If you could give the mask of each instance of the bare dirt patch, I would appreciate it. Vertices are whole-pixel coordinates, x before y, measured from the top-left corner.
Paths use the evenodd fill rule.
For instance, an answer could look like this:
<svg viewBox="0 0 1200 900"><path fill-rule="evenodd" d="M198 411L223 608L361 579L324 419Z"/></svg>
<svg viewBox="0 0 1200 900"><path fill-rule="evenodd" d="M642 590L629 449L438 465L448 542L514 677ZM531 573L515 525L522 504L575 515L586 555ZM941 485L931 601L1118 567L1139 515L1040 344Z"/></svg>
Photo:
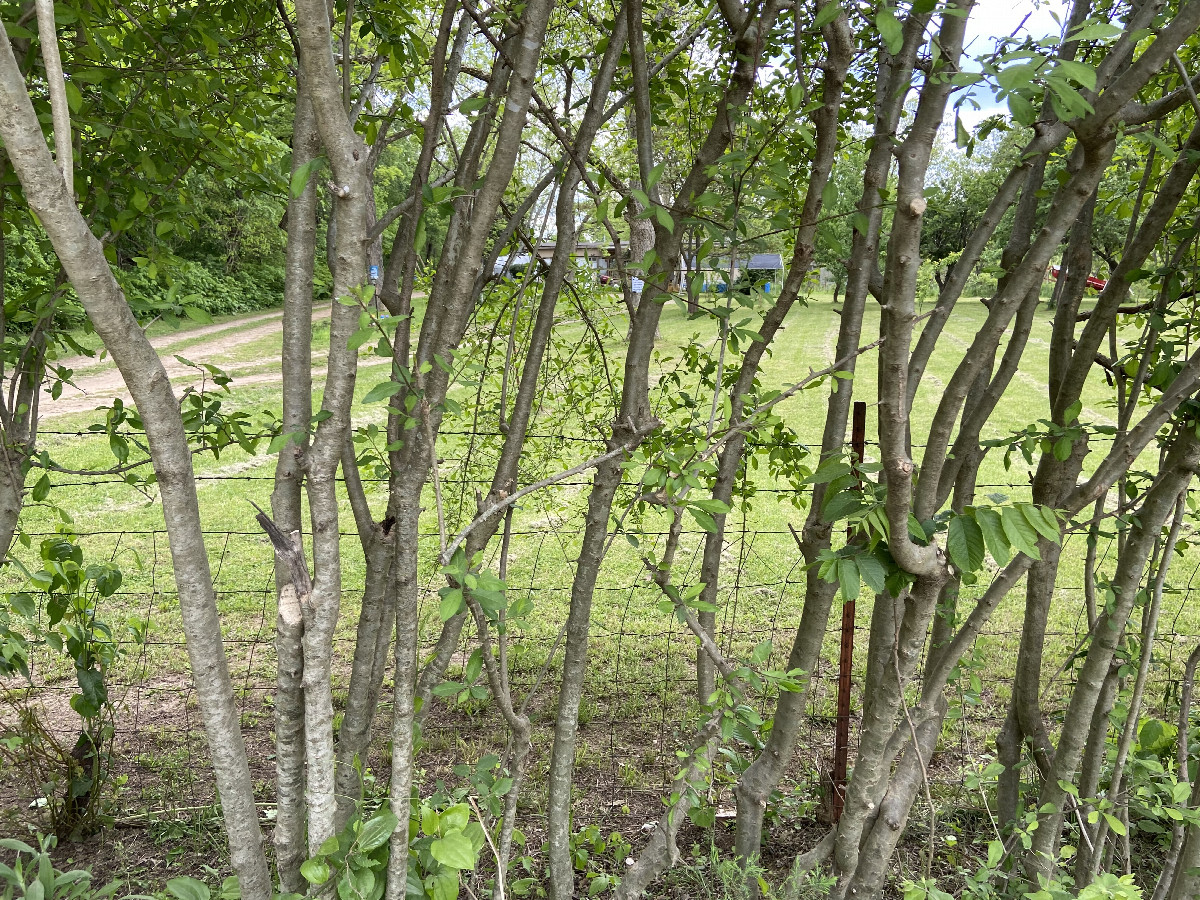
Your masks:
<svg viewBox="0 0 1200 900"><path fill-rule="evenodd" d="M177 386L200 382L202 376L197 370L181 362L169 351L183 343L206 337L213 339L192 344L178 354L194 362L219 365L230 360L231 352L237 348L282 332L282 314L275 311L151 339L151 344L159 351L168 375ZM122 375L109 359L99 361L85 356L63 361L63 365L77 372L73 385L65 385L59 400L43 400L40 416L43 420L89 410L118 398L128 401L128 395ZM238 379L240 384L267 383L280 380L279 372ZM329 317L330 307L314 310L314 322ZM249 361L254 367L270 360L264 359Z"/></svg>

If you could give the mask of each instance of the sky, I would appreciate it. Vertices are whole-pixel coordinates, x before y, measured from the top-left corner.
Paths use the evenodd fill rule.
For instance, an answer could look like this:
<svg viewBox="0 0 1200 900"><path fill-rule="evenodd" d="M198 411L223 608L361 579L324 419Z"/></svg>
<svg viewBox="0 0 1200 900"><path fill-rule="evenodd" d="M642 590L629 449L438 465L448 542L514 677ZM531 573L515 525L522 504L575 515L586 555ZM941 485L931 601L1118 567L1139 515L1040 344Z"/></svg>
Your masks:
<svg viewBox="0 0 1200 900"><path fill-rule="evenodd" d="M994 37L1010 35L1020 24L1025 17L1029 17L1024 26L1024 33L1037 37L1058 33L1060 29L1052 14L1057 13L1060 18L1066 18L1067 4L1061 0L1046 0L1036 3L1031 0L978 0L968 22L967 37L967 50L974 53L983 52L991 48Z"/></svg>
<svg viewBox="0 0 1200 900"><path fill-rule="evenodd" d="M968 22L966 56L977 56L993 49L996 38L1010 36L1018 27L1022 29L1019 35L1037 38L1060 34L1061 26L1055 21L1054 14L1064 21L1070 5L1064 0L978 0ZM971 128L996 111L1006 110L1006 106L997 103L988 91L976 91L974 97L983 109L975 110L968 103L962 107L963 123Z"/></svg>

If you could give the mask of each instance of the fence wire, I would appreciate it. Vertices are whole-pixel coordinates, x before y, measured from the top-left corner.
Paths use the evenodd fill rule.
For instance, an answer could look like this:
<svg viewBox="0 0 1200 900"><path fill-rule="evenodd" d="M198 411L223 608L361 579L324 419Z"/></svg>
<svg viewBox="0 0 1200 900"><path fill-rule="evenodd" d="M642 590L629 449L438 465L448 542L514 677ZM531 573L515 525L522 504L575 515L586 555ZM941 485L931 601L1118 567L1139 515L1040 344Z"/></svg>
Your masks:
<svg viewBox="0 0 1200 900"><path fill-rule="evenodd" d="M696 695L696 642L683 624L658 607L663 596L624 541L616 539L596 589L576 777L580 795L577 823L617 822L634 831L660 811L663 792L679 768L678 750L689 745L701 714ZM214 807L215 791L180 621L166 533L161 524L136 530L105 529L103 514L73 525L88 560L114 559L125 573L122 588L101 603L96 617L113 627L125 653L107 677L117 708L113 742L115 774L122 779L114 807L118 822L187 820ZM535 762L525 791L537 796L552 740L558 684L550 653L561 659L561 633L567 614L581 517L573 514L591 481L585 477L532 498L514 521L508 565L508 595L529 597L535 613L512 634L512 687L518 703L531 691ZM242 523L205 531L241 723L266 822L272 817L275 599L271 548L247 506L209 518ZM724 652L743 657L765 640L772 641L768 667L783 671L802 610L806 572L789 530L762 513L728 516L716 629ZM966 776L990 758L1004 714L1021 631L1022 585L998 609L978 641L979 667L965 666L951 693L952 714L929 771L942 798L966 798ZM505 749L505 725L486 700L459 700L438 698L423 723L419 766L423 789L453 778L453 767ZM816 672L784 795L810 810L833 752L840 616L834 611ZM1149 714L1166 716L1188 654L1198 638L1194 599L1200 556L1189 552L1175 562L1146 695ZM46 727L72 742L79 726L69 702L77 690L74 673L61 657L37 653L30 678L5 681L0 724L10 724L17 704L36 709ZM1047 647L1056 649L1047 667L1058 666L1085 641L1088 628L1080 579L1084 537L1073 535L1064 550L1064 581L1057 589ZM355 533L342 532L346 555L341 620L335 640L335 704L344 704L354 646L363 562ZM421 645L427 659L440 631L438 588L445 582L434 566L438 534L422 534ZM40 788L8 771L0 773L0 804L8 831L33 816ZM862 702L871 603L864 593L857 608L852 699L851 762ZM236 500L243 491L264 491L272 476L242 473L200 475L202 485ZM753 744L733 740L730 755L720 758L712 802L730 804L729 786L739 765L754 755ZM676 584L693 584L698 576L704 533L685 530L674 569ZM368 767L385 782L391 677L389 672ZM1047 672L1047 712L1053 724L1069 700L1072 673ZM476 639L468 626L446 677L459 680ZM648 521L638 534L653 547L665 540L665 530ZM143 642L119 626L133 617L148 624ZM62 479L58 486L94 490L103 479ZM486 479L442 477L443 487L486 485ZM767 693L751 699L763 717L771 715L774 697ZM1016 482L981 486L1020 496L1029 485ZM757 494L786 495L790 488L766 485ZM29 535L35 547L51 530ZM61 435L65 439L96 435L80 432Z"/></svg>

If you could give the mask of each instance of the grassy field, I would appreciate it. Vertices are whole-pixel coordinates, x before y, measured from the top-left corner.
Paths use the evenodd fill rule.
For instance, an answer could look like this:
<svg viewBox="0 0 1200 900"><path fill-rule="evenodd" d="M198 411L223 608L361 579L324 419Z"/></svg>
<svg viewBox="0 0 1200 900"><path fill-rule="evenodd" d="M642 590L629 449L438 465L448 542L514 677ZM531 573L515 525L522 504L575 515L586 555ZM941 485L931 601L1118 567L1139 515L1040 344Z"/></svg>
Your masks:
<svg viewBox="0 0 1200 900"><path fill-rule="evenodd" d="M89 560L115 559L125 572L123 587L101 610L101 619L118 626L131 616L150 618L150 641L129 651L113 678L124 701L117 751L128 776L120 804L129 823L156 823L148 833L156 840L172 834L212 800L184 648L162 516L154 490L138 491L115 478L56 475L47 504L31 506L22 522L35 541L59 527L52 503L69 512ZM659 790L676 766L674 749L687 741L694 715L694 644L683 629L658 609L659 596L631 547L617 539L604 564L597 593L580 754L581 824L595 819L630 836L659 806ZM242 693L243 717L264 802L270 798L274 607L271 547L254 522L251 500L267 508L275 465L263 444L257 456L236 449L195 459L201 507L234 679ZM787 486L760 474L751 510L731 515L718 621L724 645L740 652L773 637L775 663L783 663L799 613L805 575L787 526L804 521ZM529 594L536 610L512 650L517 692L530 689L565 619L589 476L581 476L527 499L514 518L508 589ZM1020 588L1001 605L977 647L983 693L959 727L945 736L946 761L939 788L948 799L961 794L961 763L982 758L1009 689L1023 606ZM278 413L279 330L235 343L248 324L234 320L174 334L164 352L219 365L235 377L225 408ZM784 387L831 363L840 319L828 297L793 311L763 368L763 385ZM428 784L455 763L504 746L499 724L482 704L440 707L429 717L421 759ZM1047 414L1046 371L1051 314L1040 312L1020 371L983 436L1000 439ZM1071 536L1052 615L1047 675L1051 697L1064 698L1070 685L1054 672L1087 630L1082 593L1084 538ZM1179 668L1200 629L1200 609L1188 600L1200 553L1189 549L1173 568L1156 684ZM802 812L812 800L808 777L830 748L838 637L831 631L813 697L811 726L803 736L792 783ZM961 302L926 373L914 410L914 437L924 433L944 385L987 312L980 303ZM112 460L104 437L85 434L103 415L82 409L55 415L51 402L41 442L59 464L70 469L107 468ZM347 504L343 503L344 598L337 642L344 691L356 621L364 563ZM440 472L450 505L472 506L478 469L463 470L471 436L452 433L442 442ZM531 709L538 727L528 813L536 822L555 694L553 681L541 684ZM813 449L819 445L827 390L803 391L780 405L781 415ZM430 514L423 539L422 639L431 644L438 632L435 522ZM998 452L985 461L979 492L1027 498L1029 470L1020 459L1007 471ZM659 349L669 357L695 334L701 342L715 342L712 322L691 320L672 304L663 315ZM74 688L74 676L59 660L39 658L36 678L48 708L58 709ZM1115 416L1103 379L1088 386L1082 421L1108 425ZM681 541L679 585L694 583L704 536L697 527ZM876 394L874 354L860 359L854 395L873 405ZM358 397L386 375L385 361L364 350ZM2 799L12 828L24 817L23 797L9 778ZM861 666L872 602L865 592L857 607ZM329 329L318 322L313 365L322 364ZM382 409L360 406L356 423L383 422ZM593 445L580 441L562 463L590 455ZM382 484L368 486L377 512L386 500ZM81 378L103 375L100 363L78 367ZM878 312L872 303L864 333L876 334ZM665 530L665 520L641 523L648 536ZM624 323L614 300L612 328L624 335ZM868 414L868 459L875 432L873 408ZM583 334L582 324L567 320L564 335ZM469 423L447 423L447 432L469 431ZM608 348L619 367L620 346ZM548 414L556 399L543 399Z"/></svg>

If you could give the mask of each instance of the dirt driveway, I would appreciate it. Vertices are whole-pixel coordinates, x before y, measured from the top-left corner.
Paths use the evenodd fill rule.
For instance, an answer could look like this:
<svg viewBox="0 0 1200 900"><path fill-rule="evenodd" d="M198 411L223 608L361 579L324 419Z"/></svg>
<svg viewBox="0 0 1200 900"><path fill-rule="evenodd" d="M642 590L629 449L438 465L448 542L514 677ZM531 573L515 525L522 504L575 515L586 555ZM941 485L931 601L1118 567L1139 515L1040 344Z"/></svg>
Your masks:
<svg viewBox="0 0 1200 900"><path fill-rule="evenodd" d="M201 373L175 359L176 353L194 362L216 364L236 378L236 385L278 382L281 376L277 365L270 371L237 377L239 372L279 362L278 355L248 360L238 358L233 350L282 332L282 311L273 311L151 338L151 343L159 352L166 370L179 394L182 387L200 381ZM74 385L65 385L59 399L43 398L39 416L42 421L70 414L92 410L119 398L128 401L129 397L122 376L108 356L103 358L75 357L61 362L75 372ZM314 309L314 322L329 317L330 306Z"/></svg>

